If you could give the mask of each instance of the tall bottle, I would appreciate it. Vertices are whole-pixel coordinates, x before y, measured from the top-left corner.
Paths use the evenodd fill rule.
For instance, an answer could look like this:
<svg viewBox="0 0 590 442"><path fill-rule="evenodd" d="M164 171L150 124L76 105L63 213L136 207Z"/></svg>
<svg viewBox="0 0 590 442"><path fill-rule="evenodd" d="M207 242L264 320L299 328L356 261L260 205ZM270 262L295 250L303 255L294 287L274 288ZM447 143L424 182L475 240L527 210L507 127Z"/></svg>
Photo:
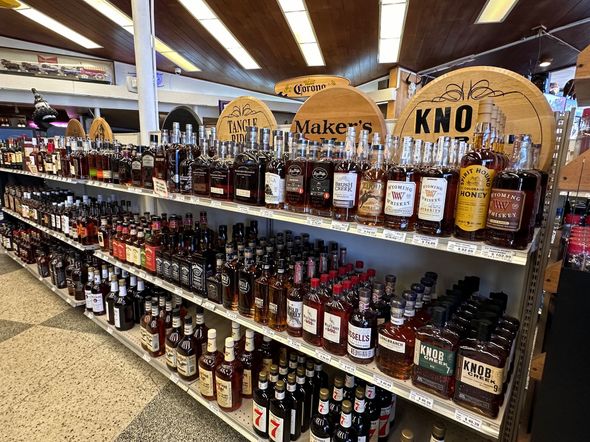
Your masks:
<svg viewBox="0 0 590 442"><path fill-rule="evenodd" d="M305 294L303 284L303 261L297 261L294 266L293 285L288 291L287 296L287 332L289 335L298 337L302 336L303 326L303 299Z"/></svg>
<svg viewBox="0 0 590 442"><path fill-rule="evenodd" d="M485 228L492 185L495 175L501 168L498 157L492 150L492 130L491 123L493 107L493 99L484 97L479 103L476 131L473 142L474 149L466 154L461 160L455 218L455 236L460 239L471 240L483 240L485 236Z"/></svg>
<svg viewBox="0 0 590 442"><path fill-rule="evenodd" d="M239 356L239 360L242 366L243 371L242 384L242 397L247 398L252 398L255 386L255 380L257 379L260 369L261 361L256 357L254 343L254 332L250 329L246 329L246 339L244 351Z"/></svg>
<svg viewBox="0 0 590 442"><path fill-rule="evenodd" d="M234 348L234 339L228 336L225 341L224 359L217 367L215 372L216 394L219 407L226 412L230 412L238 409L242 403L242 380L243 372L241 364L235 357Z"/></svg>
<svg viewBox="0 0 590 442"><path fill-rule="evenodd" d="M386 172L384 167L383 146L375 143L372 147L372 154L370 163L370 167L362 172L359 192L357 216L356 215L357 222L370 225L382 225L384 217L383 211L384 209L386 182Z"/></svg>
<svg viewBox="0 0 590 442"><path fill-rule="evenodd" d="M291 285L286 274L286 262L281 258L278 263L277 273L269 284L268 301L269 305L268 322L269 327L278 331L284 331L287 327L287 293L291 286Z"/></svg>
<svg viewBox="0 0 590 442"><path fill-rule="evenodd" d="M374 311L370 309L370 301L371 297L370 290L362 287L359 291L359 306L350 317L348 327L348 337L347 352L350 359L355 362L361 364L367 364L373 361L375 356L377 328L377 317Z"/></svg>
<svg viewBox="0 0 590 442"><path fill-rule="evenodd" d="M246 317L253 318L255 309L254 288L255 282L260 274L255 264L253 249L248 248L245 252L244 267L239 270L239 275L238 288L239 292L238 303L238 307L240 314Z"/></svg>
<svg viewBox="0 0 590 442"><path fill-rule="evenodd" d="M257 205L264 205L264 188L266 161L263 155L259 155L258 150L259 146L257 142L258 130L257 126L248 126L247 131L244 151L238 154L234 161L234 201L236 202Z"/></svg>
<svg viewBox="0 0 590 442"><path fill-rule="evenodd" d="M182 161L182 156L183 146L179 143L181 142L180 135L180 123L174 121L171 136L171 144L166 148L167 168L167 176L168 192L178 192L180 189L180 164Z"/></svg>
<svg viewBox="0 0 590 442"><path fill-rule="evenodd" d="M155 162L157 146L157 136L151 133L150 138L150 144L148 148L144 150L143 154L141 158L141 177L142 187L149 189L153 189L153 178L155 175Z"/></svg>
<svg viewBox="0 0 590 442"><path fill-rule="evenodd" d="M344 150L344 158L336 162L334 168L333 195L333 217L338 220L345 221L355 221L357 212L361 170L359 165L355 159L355 149L356 135L354 126L349 126L347 130L347 135ZM337 142L336 147L339 147Z"/></svg>
<svg viewBox="0 0 590 442"><path fill-rule="evenodd" d="M301 434L303 414L304 394L298 387L295 373L289 373L286 380L286 397L289 401L291 405L289 412L290 412L290 440L293 441L298 440Z"/></svg>
<svg viewBox="0 0 590 442"><path fill-rule="evenodd" d="M267 371L260 371L258 378L258 387L254 393L252 404L253 409L252 412L253 428L256 434L263 438L268 438L268 424L269 420L268 418L270 399L270 394L274 392L268 390Z"/></svg>
<svg viewBox="0 0 590 442"><path fill-rule="evenodd" d="M285 199L285 173L286 167L284 159L284 143L282 131L279 131L274 138L274 157L266 164L265 183L265 204L267 208L274 209L281 209L284 207Z"/></svg>
<svg viewBox="0 0 590 442"><path fill-rule="evenodd" d="M329 352L336 355L343 356L347 355L348 324L351 308L347 302L343 300L342 293L342 284L334 284L332 297L328 303L324 305L324 320L322 336L323 340L323 348Z"/></svg>
<svg viewBox="0 0 590 442"><path fill-rule="evenodd" d="M209 175L209 181L210 197L214 199L229 200L233 200L234 188L234 163L232 153L228 150L232 147L230 142L224 142L219 145L219 155L211 163Z"/></svg>
<svg viewBox="0 0 590 442"><path fill-rule="evenodd" d="M309 292L305 294L303 302L303 339L310 344L317 346L322 346L322 335L324 319L324 307L325 299L320 291L320 280L317 278L312 278Z"/></svg>
<svg viewBox="0 0 590 442"><path fill-rule="evenodd" d="M359 386L355 388L354 398L354 402L352 418L352 427L355 431L359 442L368 442L370 429L370 420L365 412L366 406L365 392L363 387Z"/></svg>
<svg viewBox="0 0 590 442"><path fill-rule="evenodd" d="M221 363L223 356L217 349L216 339L217 335L215 329L208 329L207 351L199 358L199 389L202 396L206 399L211 401L216 399L216 384L215 380L217 366ZM232 347L233 345L233 338L232 340Z"/></svg>
<svg viewBox="0 0 590 442"><path fill-rule="evenodd" d="M329 415L329 390L323 387L320 391L317 413L313 416L310 427L310 442L330 442L333 428L330 422Z"/></svg>
<svg viewBox="0 0 590 442"><path fill-rule="evenodd" d="M334 173L333 154L334 144L334 140L324 140L319 160L310 160L310 174L308 178L309 198L308 204L310 213L313 215L332 217L332 197Z"/></svg>
<svg viewBox="0 0 590 442"><path fill-rule="evenodd" d="M125 279L119 279L118 296L115 301L113 309L114 324L116 329L120 331L125 331L130 329L135 325L133 306L133 301L128 294Z"/></svg>
<svg viewBox="0 0 590 442"><path fill-rule="evenodd" d="M166 339L164 321L159 314L159 307L157 302L152 302L151 309L151 314L148 322L145 327L145 333L147 350L151 357L157 357L163 355L165 352L165 337Z"/></svg>
<svg viewBox="0 0 590 442"><path fill-rule="evenodd" d="M341 410L339 423L335 430L334 435L332 440L335 442L354 442L358 441L358 436L354 428L352 428L352 405L350 401L344 400L342 404L342 410Z"/></svg>
<svg viewBox="0 0 590 442"><path fill-rule="evenodd" d="M172 331L168 335L166 339L165 349L166 365L170 370L177 371L177 356L176 352L178 344L183 337L183 331L182 322L179 310L175 309L172 316Z"/></svg>
<svg viewBox="0 0 590 442"><path fill-rule="evenodd" d="M269 425L268 430L269 440L276 442L287 442L290 440L291 414L292 403L286 396L285 382L281 380L275 384L275 396L270 400L269 415Z"/></svg>
<svg viewBox="0 0 590 442"><path fill-rule="evenodd" d="M297 151L293 158L287 161L286 165L285 188L285 208L293 212L304 213L308 196L308 190L306 186L308 180L307 149L309 144L308 140L301 138L297 144Z"/></svg>
<svg viewBox="0 0 590 442"><path fill-rule="evenodd" d="M176 350L176 367L179 377L189 382L198 378L198 361L202 353L202 349L201 345L198 345L194 336L192 317L186 316L184 320L184 330L182 339L178 343Z"/></svg>

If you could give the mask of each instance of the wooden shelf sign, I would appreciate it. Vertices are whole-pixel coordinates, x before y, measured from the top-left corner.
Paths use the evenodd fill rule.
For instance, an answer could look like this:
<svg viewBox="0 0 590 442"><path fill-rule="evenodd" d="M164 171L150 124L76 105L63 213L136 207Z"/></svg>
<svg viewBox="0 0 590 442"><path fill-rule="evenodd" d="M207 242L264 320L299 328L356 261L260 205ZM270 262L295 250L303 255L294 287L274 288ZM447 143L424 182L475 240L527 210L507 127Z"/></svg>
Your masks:
<svg viewBox="0 0 590 442"><path fill-rule="evenodd" d="M269 128L274 131L277 127L277 123L275 118L268 106L260 100L256 98L248 96L243 96L235 99L228 103L220 115L216 126L218 139L222 141L226 141L245 142L246 127L251 126L256 126L260 128Z"/></svg>
<svg viewBox="0 0 590 442"><path fill-rule="evenodd" d="M587 151L578 156L561 168L559 176L558 187L560 190L567 191L573 191L590 192L590 150Z"/></svg>
<svg viewBox="0 0 590 442"><path fill-rule="evenodd" d="M110 126L106 121L106 120L100 117L96 117L93 121L89 130L89 134L88 135L91 140L101 139L101 140L113 142L114 140L113 133Z"/></svg>

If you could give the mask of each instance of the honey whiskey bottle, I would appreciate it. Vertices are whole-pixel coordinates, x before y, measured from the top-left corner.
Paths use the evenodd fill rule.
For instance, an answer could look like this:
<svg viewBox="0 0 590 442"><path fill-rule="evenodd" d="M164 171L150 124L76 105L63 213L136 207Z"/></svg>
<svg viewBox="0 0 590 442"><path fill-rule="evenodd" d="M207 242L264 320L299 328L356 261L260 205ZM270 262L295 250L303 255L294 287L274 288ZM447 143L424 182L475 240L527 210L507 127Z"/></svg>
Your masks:
<svg viewBox="0 0 590 442"><path fill-rule="evenodd" d="M202 396L206 399L212 401L216 399L216 368L221 363L223 356L217 349L216 338L217 340L217 334L215 329L209 329L208 332L207 351L199 358L199 370L199 390ZM232 347L233 345L233 338L232 340Z"/></svg>
<svg viewBox="0 0 590 442"><path fill-rule="evenodd" d="M240 362L236 359L234 351L234 339L228 336L225 340L224 360L217 366L215 373L216 395L219 407L223 410L229 412L236 410L242 405L242 382L243 370Z"/></svg>
<svg viewBox="0 0 590 442"><path fill-rule="evenodd" d="M190 316L186 316L184 320L184 335L176 347L176 362L178 375L183 379L190 382L198 378L198 367L197 362L201 355L202 351L201 345L197 344L194 334L192 319Z"/></svg>

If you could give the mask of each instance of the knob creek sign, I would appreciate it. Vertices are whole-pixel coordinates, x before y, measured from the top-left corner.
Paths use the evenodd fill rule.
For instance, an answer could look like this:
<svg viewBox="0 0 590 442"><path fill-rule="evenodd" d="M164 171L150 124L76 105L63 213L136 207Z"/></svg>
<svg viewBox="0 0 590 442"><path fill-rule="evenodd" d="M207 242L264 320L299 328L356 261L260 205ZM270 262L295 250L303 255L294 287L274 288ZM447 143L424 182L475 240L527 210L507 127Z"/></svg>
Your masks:
<svg viewBox="0 0 590 442"><path fill-rule="evenodd" d="M309 97L322 90L337 86L346 86L350 85L350 81L344 77L336 76L313 75L309 76L295 77L278 82L275 86L275 93L284 97L295 97L293 98Z"/></svg>
<svg viewBox="0 0 590 442"><path fill-rule="evenodd" d="M369 133L378 132L384 136L386 132L385 120L381 111L373 100L362 92L355 88L347 86L336 86L316 93L305 102L294 117L290 131L302 133L309 139L319 141L323 138L333 138L344 141L348 126L355 126L357 137L361 129L366 129Z"/></svg>
<svg viewBox="0 0 590 442"><path fill-rule="evenodd" d="M228 103L220 115L216 126L218 139L225 141L245 142L246 128L249 126L256 126L260 128L269 128L273 130L277 128L277 123L275 118L271 111L266 104L256 98L247 96L243 96L235 99Z"/></svg>

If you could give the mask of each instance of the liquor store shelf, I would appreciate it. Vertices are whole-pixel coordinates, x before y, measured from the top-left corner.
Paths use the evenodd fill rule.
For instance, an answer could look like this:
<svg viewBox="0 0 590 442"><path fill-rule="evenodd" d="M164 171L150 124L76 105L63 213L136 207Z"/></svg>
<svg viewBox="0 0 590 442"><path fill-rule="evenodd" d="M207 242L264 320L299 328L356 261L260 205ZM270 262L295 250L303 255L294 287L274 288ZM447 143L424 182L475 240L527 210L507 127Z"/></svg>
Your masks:
<svg viewBox="0 0 590 442"><path fill-rule="evenodd" d="M356 364L346 357L335 356L319 348L307 343L303 339L289 336L286 332L278 332L260 324L220 305L132 266L123 263L100 250L93 253L98 258L117 266L155 285L180 296L206 309L264 335L305 354L376 385L441 415L453 420L487 436L498 438L506 405L501 408L498 418L492 419L477 415L457 405L450 400L442 399L414 387L410 380L399 380L383 374L376 366L374 362L367 365ZM511 385L506 393L506 404L510 396Z"/></svg>
<svg viewBox="0 0 590 442"><path fill-rule="evenodd" d="M240 204L229 201L222 201L204 197L171 193L165 196L157 194L150 190L136 187L102 182L61 177L49 174L37 173L13 169L0 168L0 172L6 172L38 177L50 180L91 186L100 188L175 201L205 207L223 210L270 219L369 237L454 253L526 266L530 251L536 247L538 235L537 228L534 239L525 250L515 250L491 246L478 242L461 241L454 238L442 238L429 236L411 232L395 231L381 227L367 226L353 222L343 222L321 217L295 213L283 210L274 210L263 207Z"/></svg>
<svg viewBox="0 0 590 442"><path fill-rule="evenodd" d="M36 278L40 281L56 294L70 305L75 307L85 305L85 300L76 300L70 296L66 289L60 289L55 286L51 281L49 277L45 278L41 277L38 273L34 264L28 264L23 261L17 256L12 252L2 249L4 253L28 271Z"/></svg>
<svg viewBox="0 0 590 442"><path fill-rule="evenodd" d="M2 211L42 231L71 246L83 251L90 250L94 250L98 248L98 245L83 245L69 238L63 234L42 226L37 223L22 216L16 212L6 208L2 208Z"/></svg>

